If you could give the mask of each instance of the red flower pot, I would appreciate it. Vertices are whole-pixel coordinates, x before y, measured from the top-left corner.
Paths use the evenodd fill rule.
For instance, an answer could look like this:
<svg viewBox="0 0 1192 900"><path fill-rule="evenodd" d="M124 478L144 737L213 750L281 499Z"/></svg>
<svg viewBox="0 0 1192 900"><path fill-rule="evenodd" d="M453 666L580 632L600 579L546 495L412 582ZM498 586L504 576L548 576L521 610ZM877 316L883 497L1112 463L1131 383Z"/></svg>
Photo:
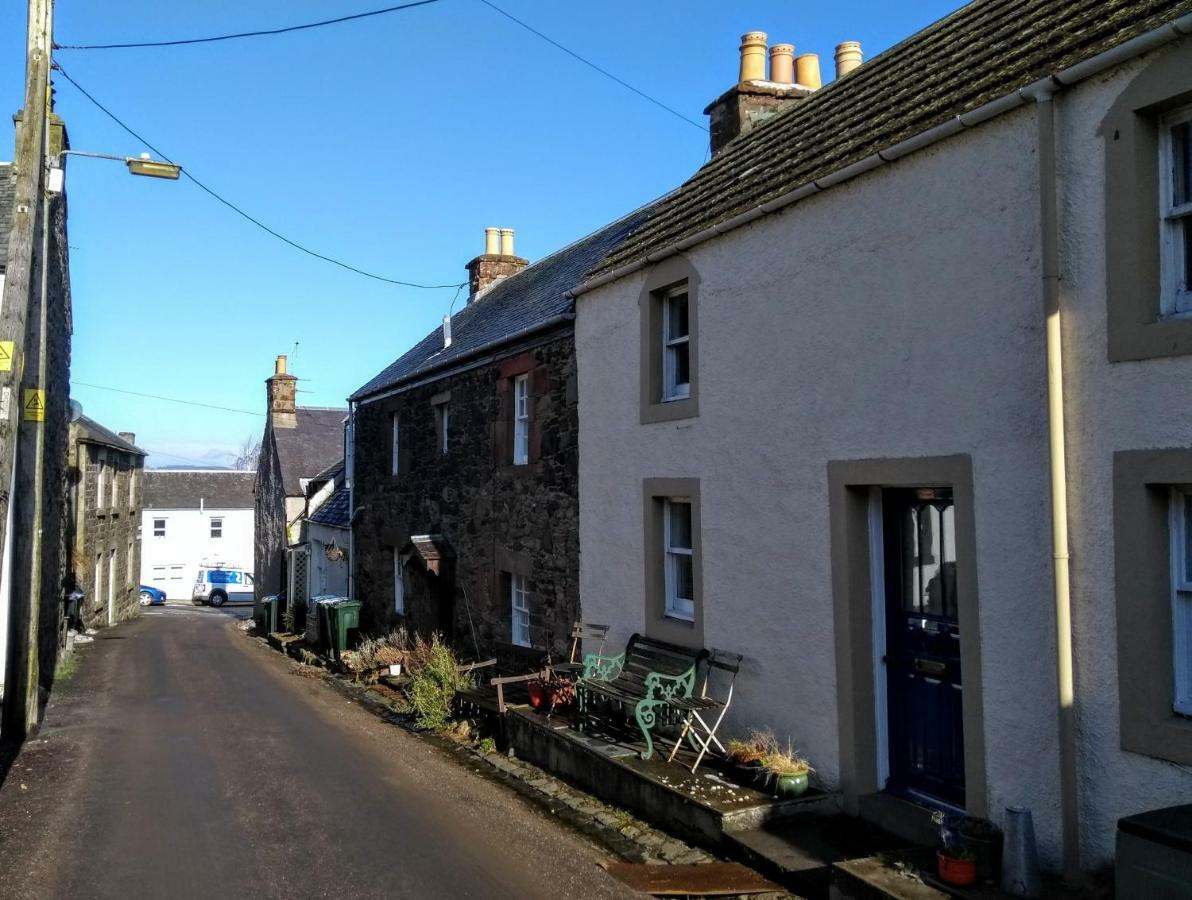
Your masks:
<svg viewBox="0 0 1192 900"><path fill-rule="evenodd" d="M976 859L958 859L947 856L941 851L937 851L938 871L940 879L946 883L958 886L973 885L976 880Z"/></svg>
<svg viewBox="0 0 1192 900"><path fill-rule="evenodd" d="M528 682L527 687L530 705L534 709L538 709L542 707L546 701L546 692L544 686L539 682Z"/></svg>

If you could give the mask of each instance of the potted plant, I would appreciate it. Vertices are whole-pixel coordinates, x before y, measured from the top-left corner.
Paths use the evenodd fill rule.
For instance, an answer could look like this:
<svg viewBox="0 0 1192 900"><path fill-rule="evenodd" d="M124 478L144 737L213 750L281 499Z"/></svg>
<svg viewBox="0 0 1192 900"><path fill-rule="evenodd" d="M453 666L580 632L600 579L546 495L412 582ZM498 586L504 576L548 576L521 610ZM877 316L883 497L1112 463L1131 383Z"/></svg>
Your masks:
<svg viewBox="0 0 1192 900"><path fill-rule="evenodd" d="M976 861L972 854L960 844L954 844L943 848L937 851L938 873L941 880L950 885L959 886L973 885L976 881Z"/></svg>
<svg viewBox="0 0 1192 900"><path fill-rule="evenodd" d="M562 675L553 674L543 681L544 699L551 713L556 709L565 708L571 705L575 698L575 683Z"/></svg>
<svg viewBox="0 0 1192 900"><path fill-rule="evenodd" d="M530 706L534 709L541 709L547 702L547 686L548 682L545 679L539 678L527 682L527 688Z"/></svg>
<svg viewBox="0 0 1192 900"><path fill-rule="evenodd" d="M810 776L812 769L808 761L793 750L789 744L786 751L779 750L768 755L765 764L765 769L773 780L775 796L779 799L791 799L799 797L808 789Z"/></svg>
<svg viewBox="0 0 1192 900"><path fill-rule="evenodd" d="M961 844L975 859L977 881L994 885L1000 878L1003 843L1003 833L999 827L987 819L965 815L959 822L956 829Z"/></svg>
<svg viewBox="0 0 1192 900"><path fill-rule="evenodd" d="M766 776L765 764L769 755L777 751L777 742L770 731L753 730L746 739L735 739L730 741L726 749L728 761L735 767L738 775L744 782L756 782Z"/></svg>

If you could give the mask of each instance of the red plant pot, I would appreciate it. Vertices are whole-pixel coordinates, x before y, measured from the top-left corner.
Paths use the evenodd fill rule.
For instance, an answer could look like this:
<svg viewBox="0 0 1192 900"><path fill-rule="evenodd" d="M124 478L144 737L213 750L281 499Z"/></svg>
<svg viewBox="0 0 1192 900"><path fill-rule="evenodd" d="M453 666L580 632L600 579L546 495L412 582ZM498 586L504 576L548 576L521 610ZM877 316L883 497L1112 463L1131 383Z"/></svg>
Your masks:
<svg viewBox="0 0 1192 900"><path fill-rule="evenodd" d="M538 709L542 707L546 701L546 692L542 684L534 682L528 682L527 687L530 705L534 709Z"/></svg>
<svg viewBox="0 0 1192 900"><path fill-rule="evenodd" d="M947 856L942 852L937 851L938 869L939 877L946 883L958 886L973 885L976 880L976 859L957 859Z"/></svg>

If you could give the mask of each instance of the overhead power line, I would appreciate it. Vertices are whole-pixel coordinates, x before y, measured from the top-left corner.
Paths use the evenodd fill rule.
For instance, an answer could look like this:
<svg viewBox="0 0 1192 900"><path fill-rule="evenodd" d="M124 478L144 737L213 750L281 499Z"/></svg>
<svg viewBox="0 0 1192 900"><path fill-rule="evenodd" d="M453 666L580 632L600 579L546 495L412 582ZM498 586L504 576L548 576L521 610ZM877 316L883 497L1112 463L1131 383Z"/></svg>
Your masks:
<svg viewBox="0 0 1192 900"><path fill-rule="evenodd" d="M708 130L706 125L696 121L648 94L562 44L488 0L479 0L485 5L580 62L648 101L704 132Z"/></svg>
<svg viewBox="0 0 1192 900"><path fill-rule="evenodd" d="M234 408L218 405L129 390L83 382L71 379L71 385L90 388L163 401L209 409L264 417L264 413Z"/></svg>
<svg viewBox="0 0 1192 900"><path fill-rule="evenodd" d="M304 246L280 233L243 210L198 179L187 168L182 168L181 174L203 191L231 210L257 227L291 247L313 257L357 274L377 281L400 286L428 290L458 288L461 283L437 284L423 284L386 277L357 267ZM68 74L60 64L55 63L55 69L87 99L126 132L167 162L174 163L170 157L125 123Z"/></svg>
<svg viewBox="0 0 1192 900"><path fill-rule="evenodd" d="M277 28L189 39L84 45L55 45L55 49L70 50L97 50L166 47L208 43L252 37L269 36L317 28L396 12L439 2L439 0L418 0L403 4L315 22Z"/></svg>

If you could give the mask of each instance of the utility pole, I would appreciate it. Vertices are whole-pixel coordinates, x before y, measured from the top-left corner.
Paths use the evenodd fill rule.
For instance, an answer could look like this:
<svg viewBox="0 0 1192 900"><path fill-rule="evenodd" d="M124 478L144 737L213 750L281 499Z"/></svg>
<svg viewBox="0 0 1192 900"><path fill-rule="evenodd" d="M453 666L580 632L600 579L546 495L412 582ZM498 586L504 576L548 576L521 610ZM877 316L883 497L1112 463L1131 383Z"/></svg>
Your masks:
<svg viewBox="0 0 1192 900"><path fill-rule="evenodd" d="M0 735L20 741L36 725L38 714L38 641L40 573L41 452L45 404L42 347L46 298L42 297L47 229L45 179L48 166L50 79L52 40L52 0L28 0L26 98L16 131L13 227L9 239L3 294L0 300L0 475L15 473L11 485L0 484L0 547L10 540L12 553L7 667ZM7 532L8 507L13 509L12 530Z"/></svg>

